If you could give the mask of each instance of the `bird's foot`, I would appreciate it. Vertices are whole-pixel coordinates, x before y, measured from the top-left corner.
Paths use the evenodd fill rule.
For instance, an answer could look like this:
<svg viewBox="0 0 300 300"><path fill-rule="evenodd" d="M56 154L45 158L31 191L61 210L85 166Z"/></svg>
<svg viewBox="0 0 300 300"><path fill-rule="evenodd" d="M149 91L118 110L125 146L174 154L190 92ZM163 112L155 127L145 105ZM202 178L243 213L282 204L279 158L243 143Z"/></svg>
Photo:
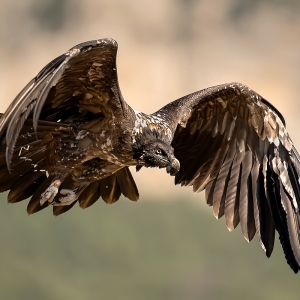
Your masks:
<svg viewBox="0 0 300 300"><path fill-rule="evenodd" d="M62 189L61 191L60 189L60 194L64 195L66 196L62 197L59 198L59 202L52 202L53 206L63 206L72 204L73 202L77 200L78 197L75 191L73 190L66 189Z"/></svg>
<svg viewBox="0 0 300 300"><path fill-rule="evenodd" d="M51 184L41 195L40 201L40 205L42 205L48 201L50 203L51 203L58 192L58 187L60 186L61 182L60 180L54 180Z"/></svg>

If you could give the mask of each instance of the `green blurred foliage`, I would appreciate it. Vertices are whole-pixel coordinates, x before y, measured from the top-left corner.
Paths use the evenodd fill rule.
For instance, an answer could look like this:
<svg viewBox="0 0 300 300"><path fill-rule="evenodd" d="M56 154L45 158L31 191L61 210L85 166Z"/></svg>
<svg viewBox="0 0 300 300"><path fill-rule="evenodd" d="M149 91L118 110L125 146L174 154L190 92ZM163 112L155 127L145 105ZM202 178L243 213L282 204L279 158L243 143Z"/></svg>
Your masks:
<svg viewBox="0 0 300 300"><path fill-rule="evenodd" d="M92 208L82 211L77 207L66 214L56 218L51 215L50 208L28 218L24 212L26 203L7 205L2 194L0 217L1 256L0 299L96 299L223 299L297 299L299 294L299 278L289 268L285 261L280 245L276 244L276 250L271 259L267 259L259 246L257 239L249 244L243 240L239 228L229 235L222 220L215 222L214 217L189 200L174 200L173 202L141 201L137 204L123 199L111 206L98 202Z"/></svg>
<svg viewBox="0 0 300 300"><path fill-rule="evenodd" d="M279 7L286 8L292 11L296 10L300 10L300 0L233 0L232 3L231 12L230 10L230 15L233 20L242 20L245 16L250 14L250 15L255 12L263 5L265 5L270 8L275 7Z"/></svg>

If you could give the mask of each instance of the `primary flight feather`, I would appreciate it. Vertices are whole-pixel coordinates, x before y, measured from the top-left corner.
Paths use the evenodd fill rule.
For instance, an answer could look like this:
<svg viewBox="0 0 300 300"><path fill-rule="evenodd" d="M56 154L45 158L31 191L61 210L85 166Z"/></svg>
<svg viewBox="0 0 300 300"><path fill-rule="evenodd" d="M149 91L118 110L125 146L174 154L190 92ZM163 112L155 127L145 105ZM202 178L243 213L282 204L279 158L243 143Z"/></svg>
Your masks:
<svg viewBox="0 0 300 300"><path fill-rule="evenodd" d="M68 211L77 201L82 208L89 207L101 197L109 204L118 200L121 194L135 202L139 197L138 190L128 167L135 165L138 171L142 166L165 168L175 179L176 184L193 187L194 192L205 190L207 204L212 205L214 215L219 218L225 215L227 229L232 230L240 223L243 235L249 242L256 233L267 256L271 255L274 244L275 230L277 231L288 263L296 274L300 268L300 186L299 182L300 168L299 156L287 131L283 117L270 103L246 86L238 83L225 84L205 89L183 97L168 104L153 114L148 115L133 109L124 101L119 87L116 65L117 43L112 39L100 39L77 45L48 64L17 96L0 119L0 192L9 190L8 201L14 203L31 197L27 210L30 215L52 204L54 216Z"/></svg>

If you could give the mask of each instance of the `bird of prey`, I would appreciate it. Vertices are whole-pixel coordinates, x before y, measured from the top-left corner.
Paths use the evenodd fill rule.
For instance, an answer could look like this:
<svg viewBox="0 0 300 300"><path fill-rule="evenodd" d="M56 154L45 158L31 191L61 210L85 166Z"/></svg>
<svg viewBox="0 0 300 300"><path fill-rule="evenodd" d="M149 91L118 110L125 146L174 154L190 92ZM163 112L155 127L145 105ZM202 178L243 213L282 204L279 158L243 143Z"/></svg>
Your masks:
<svg viewBox="0 0 300 300"><path fill-rule="evenodd" d="M116 66L117 44L113 39L99 39L77 45L45 66L34 79L29 82L13 101L0 119L0 192L9 190L7 202L14 203L31 197L27 210L30 215L52 204L54 216L69 210L77 201L82 208L88 208L101 197L106 203L113 203L118 200L121 194L135 202L139 197L138 190L129 169L130 166L163 168L175 178L175 184L193 187L194 192L205 190L206 202L212 207L215 217L219 218L225 215L227 228L231 231L240 223L243 235L247 241L251 241L256 232L262 248L269 258L273 249L276 229L288 263L296 274L300 268L300 183L300 158L286 129L285 122L279 111L261 96L243 84L237 83L225 84L208 88L183 97L168 104L153 114L147 115L132 108L124 101L119 86Z"/></svg>

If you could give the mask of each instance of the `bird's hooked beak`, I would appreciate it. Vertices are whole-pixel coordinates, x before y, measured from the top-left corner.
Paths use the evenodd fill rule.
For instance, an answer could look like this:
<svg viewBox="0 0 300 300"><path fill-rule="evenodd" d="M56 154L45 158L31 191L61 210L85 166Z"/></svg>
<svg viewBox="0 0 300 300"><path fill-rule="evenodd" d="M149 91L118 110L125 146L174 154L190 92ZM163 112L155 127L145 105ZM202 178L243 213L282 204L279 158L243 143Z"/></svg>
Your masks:
<svg viewBox="0 0 300 300"><path fill-rule="evenodd" d="M173 156L170 160L170 165L166 167L166 169L167 173L168 173L172 176L176 174L180 169L180 164L178 160Z"/></svg>

